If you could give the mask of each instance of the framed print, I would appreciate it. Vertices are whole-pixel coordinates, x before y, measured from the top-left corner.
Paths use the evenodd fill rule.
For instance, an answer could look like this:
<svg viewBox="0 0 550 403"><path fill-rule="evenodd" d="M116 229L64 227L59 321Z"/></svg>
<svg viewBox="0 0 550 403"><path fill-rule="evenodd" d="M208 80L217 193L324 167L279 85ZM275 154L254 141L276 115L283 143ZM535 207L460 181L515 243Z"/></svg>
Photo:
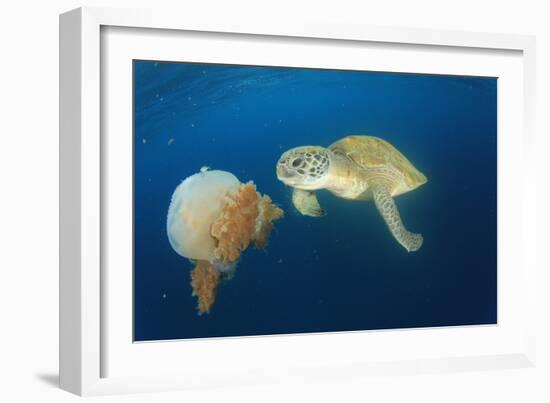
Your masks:
<svg viewBox="0 0 550 403"><path fill-rule="evenodd" d="M534 308L536 269L533 259L534 213L523 207L532 203L533 194L525 191L534 165L526 158L533 146L534 39L528 36L311 24L201 20L162 13L84 8L61 15L61 148L60 381L63 388L82 395L148 391L232 384L246 385L288 379L466 370L534 366Z"/></svg>

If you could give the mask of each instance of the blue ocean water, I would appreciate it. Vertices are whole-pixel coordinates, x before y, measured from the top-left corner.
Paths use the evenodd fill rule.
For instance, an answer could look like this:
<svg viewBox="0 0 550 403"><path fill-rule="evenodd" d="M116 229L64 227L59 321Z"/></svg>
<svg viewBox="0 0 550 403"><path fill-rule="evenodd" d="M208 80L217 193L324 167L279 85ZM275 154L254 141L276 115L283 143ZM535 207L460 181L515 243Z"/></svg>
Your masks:
<svg viewBox="0 0 550 403"><path fill-rule="evenodd" d="M497 78L426 75L140 61L134 61L134 337L135 341L211 337L486 324L497 322ZM190 276L192 264L172 250L166 234L166 218L172 192L183 179L199 171L202 166L233 172L243 183L251 180L285 210L285 217L277 222L266 250L246 249L233 279L219 286L216 302L210 314L197 315L196 298L191 295ZM367 134L381 137L397 147L428 179L428 183L395 199L407 229L423 234L424 244L418 252L409 253L393 239L373 203L339 199L325 191L318 192L319 201L328 214L322 218L303 217L292 207L290 190L276 179L275 164L284 151L300 145L328 145L350 134Z"/></svg>

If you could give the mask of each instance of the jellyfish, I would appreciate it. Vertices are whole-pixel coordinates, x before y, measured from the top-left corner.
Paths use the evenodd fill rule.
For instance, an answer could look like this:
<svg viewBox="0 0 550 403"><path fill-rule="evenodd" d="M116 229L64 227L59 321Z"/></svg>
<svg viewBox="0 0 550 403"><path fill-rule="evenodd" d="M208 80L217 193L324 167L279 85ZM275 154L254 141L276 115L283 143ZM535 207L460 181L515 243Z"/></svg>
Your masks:
<svg viewBox="0 0 550 403"><path fill-rule="evenodd" d="M174 191L168 211L167 224L168 239L175 252L191 261L195 265L190 275L193 294L199 301L197 307L199 314L209 313L215 301L219 282L232 278L242 253L252 244L257 248L263 248L267 246L274 221L282 218L284 211L274 204L269 196L260 194L252 181L243 184L229 171L201 169L201 171L185 179Z"/></svg>

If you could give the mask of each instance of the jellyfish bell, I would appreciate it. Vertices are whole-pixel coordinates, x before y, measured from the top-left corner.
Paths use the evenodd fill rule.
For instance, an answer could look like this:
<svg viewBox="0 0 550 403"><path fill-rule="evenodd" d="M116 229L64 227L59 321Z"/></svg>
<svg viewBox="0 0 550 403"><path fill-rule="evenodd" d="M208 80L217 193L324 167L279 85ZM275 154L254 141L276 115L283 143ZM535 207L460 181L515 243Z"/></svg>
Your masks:
<svg viewBox="0 0 550 403"><path fill-rule="evenodd" d="M199 313L208 313L215 300L217 287L221 279L230 279L233 275L242 253L252 243L259 249L267 245L273 222L283 216L283 210L272 203L269 196L260 194L252 182L243 184L232 174L225 171L201 169L200 172L185 179L174 191L168 211L167 224L168 239L172 247L179 255L195 261L195 267L191 274L193 295L197 296Z"/></svg>
<svg viewBox="0 0 550 403"><path fill-rule="evenodd" d="M241 184L233 174L223 171L213 170L211 171L203 171L186 178L174 191L168 212L167 223L167 232L169 241L173 249L181 256L196 260L206 260L215 264L214 251L216 247L216 240L210 235L210 228L231 196L237 192Z"/></svg>

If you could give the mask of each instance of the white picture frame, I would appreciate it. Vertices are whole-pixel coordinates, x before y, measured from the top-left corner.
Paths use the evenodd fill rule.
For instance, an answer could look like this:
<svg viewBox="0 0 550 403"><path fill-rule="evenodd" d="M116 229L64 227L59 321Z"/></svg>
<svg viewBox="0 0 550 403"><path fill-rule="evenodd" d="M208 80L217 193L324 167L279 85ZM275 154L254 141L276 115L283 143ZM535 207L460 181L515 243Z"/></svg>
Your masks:
<svg viewBox="0 0 550 403"><path fill-rule="evenodd" d="M364 376L371 374L401 374L535 366L535 298L536 294L535 231L534 201L533 192L511 192L511 181L525 189L533 188L535 164L531 157L534 147L535 40L531 36L360 26L311 21L221 20L204 19L158 11L93 8L82 8L60 15L60 384L62 388L80 395L108 394L287 381ZM150 39L140 38L144 49L156 41L155 52L173 49L179 33L192 32L195 38L216 33L216 41L229 41L231 37L248 38L257 43L299 43L302 49L316 41L335 52L351 43L360 53L363 45L396 46L397 54L388 58L398 72L411 69L398 54L410 48L422 53L447 52L449 60L438 65L434 56L425 56L425 67L412 67L413 71L460 73L492 71L490 65L498 59L506 66L504 94L518 94L513 105L499 95L499 101L513 119L499 122L499 192L508 196L501 207L499 195L499 250L506 250L505 262L499 252L499 264L507 264L510 270L499 273L499 326L338 333L327 335L297 335L215 339L187 342L158 343L154 346L134 346L127 335L131 330L109 296L113 289L120 292L122 312L127 312L128 292L116 288L128 273L114 277L105 271L108 247L105 243L105 228L124 225L123 221L111 224L112 216L104 213L110 207L108 179L113 173L108 156L124 149L124 143L116 144L111 141L112 122L109 117L114 98L110 98L112 81L105 81L101 74L118 74L103 59L115 56L106 51L105 32L115 32L108 47L121 46L117 31L124 36L137 35L138 29L162 33ZM340 345L376 346L380 354L371 360ZM523 169L506 165L514 149L522 153ZM512 288L505 284L515 284L512 304L501 296L500 290ZM449 350L446 343L457 339L466 341L463 349ZM412 355L397 346L413 346L422 350ZM209 61L226 61L229 55L211 55ZM317 66L332 67L320 59L310 62ZM457 58L465 60L462 66L451 69ZM118 58L132 58L119 47ZM247 42L242 40L241 59L245 57ZM194 56L198 61L210 57L199 52ZM169 360L165 357L176 355L187 359ZM274 60L264 54L267 65ZM515 248L503 248L513 241ZM117 89L116 94L125 94L124 89ZM200 356L207 363L201 367ZM502 227L508 232L501 237Z"/></svg>

